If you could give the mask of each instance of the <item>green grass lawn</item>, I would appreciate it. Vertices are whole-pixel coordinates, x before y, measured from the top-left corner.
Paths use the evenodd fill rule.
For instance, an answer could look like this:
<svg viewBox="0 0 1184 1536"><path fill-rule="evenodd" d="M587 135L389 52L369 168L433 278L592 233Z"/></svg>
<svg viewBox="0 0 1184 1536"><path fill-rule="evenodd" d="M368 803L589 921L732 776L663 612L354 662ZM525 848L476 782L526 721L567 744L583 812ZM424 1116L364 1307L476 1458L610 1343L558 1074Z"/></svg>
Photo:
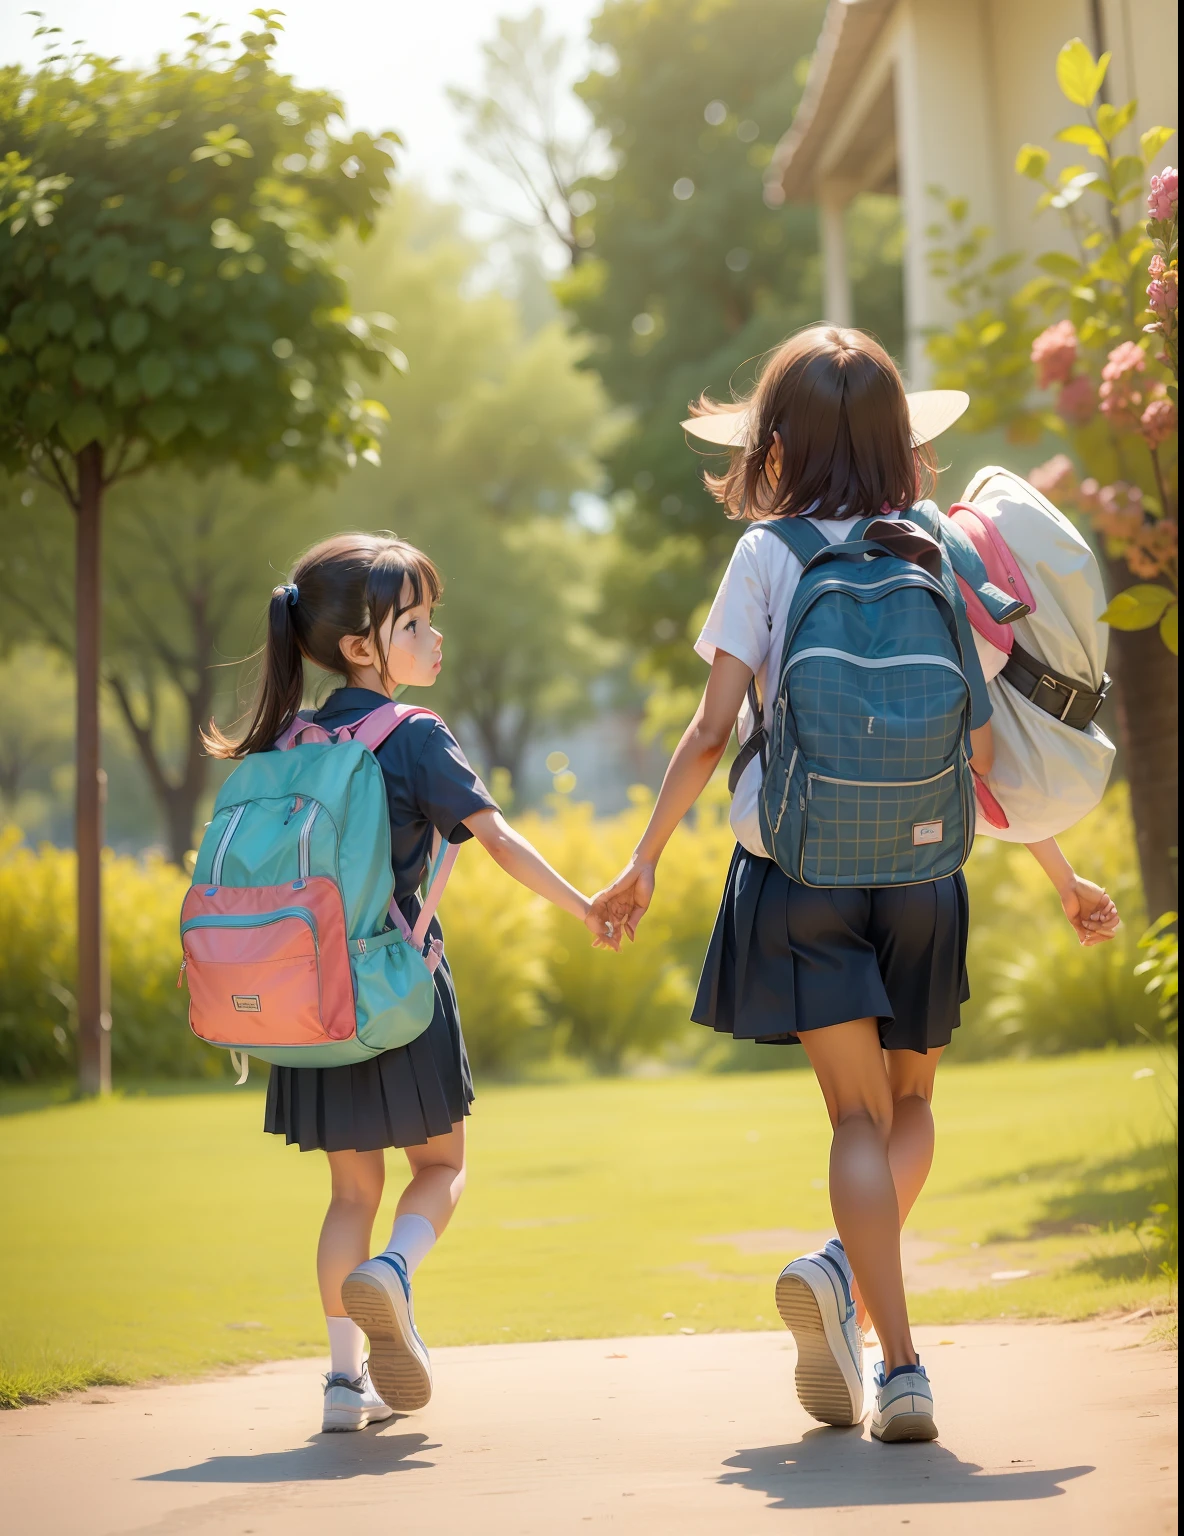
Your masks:
<svg viewBox="0 0 1184 1536"><path fill-rule="evenodd" d="M828 1126L810 1074L771 1073L586 1081L556 1086L491 1086L481 1092L471 1121L469 1187L453 1225L417 1280L417 1319L431 1344L777 1326L771 1282L793 1248L777 1229L826 1229ZM325 1160L261 1134L262 1098L256 1091L184 1091L123 1095L102 1103L60 1103L12 1092L0 1102L0 1400L89 1382L193 1371L324 1350L313 1254L327 1189ZM910 1223L943 1286L915 1295L918 1321L1045 1315L1073 1317L1167 1299L1168 1286L1131 1231L1156 1199L1173 1198L1163 1066L1151 1051L949 1066L939 1073L935 1169ZM384 1240L404 1164L391 1154L392 1189L377 1234ZM989 1274L1020 1270L1030 1277L991 1282Z"/></svg>

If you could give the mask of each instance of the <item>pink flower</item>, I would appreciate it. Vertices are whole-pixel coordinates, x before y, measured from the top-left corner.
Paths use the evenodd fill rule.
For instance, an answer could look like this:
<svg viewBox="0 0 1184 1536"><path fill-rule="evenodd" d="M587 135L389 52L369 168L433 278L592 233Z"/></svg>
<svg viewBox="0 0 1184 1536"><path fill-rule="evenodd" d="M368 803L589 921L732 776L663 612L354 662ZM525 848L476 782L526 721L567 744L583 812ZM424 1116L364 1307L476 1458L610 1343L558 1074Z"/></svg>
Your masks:
<svg viewBox="0 0 1184 1536"><path fill-rule="evenodd" d="M1051 500L1072 498L1076 491L1076 473L1071 460L1064 454L1057 454L1047 462L1032 469L1029 473L1030 482L1036 489Z"/></svg>
<svg viewBox="0 0 1184 1536"><path fill-rule="evenodd" d="M1178 178L1177 169L1167 166L1160 175L1152 175L1150 182L1150 191L1147 199L1148 209L1152 219L1160 221L1170 221L1176 217L1178 208Z"/></svg>
<svg viewBox="0 0 1184 1536"><path fill-rule="evenodd" d="M1153 278L1161 278L1166 269L1166 264L1162 255L1157 252L1151 258L1148 269L1149 275Z"/></svg>
<svg viewBox="0 0 1184 1536"><path fill-rule="evenodd" d="M1066 319L1049 326L1033 340L1030 357L1037 370L1037 380L1039 388L1046 388L1053 384L1067 382L1077 358L1077 335L1072 322Z"/></svg>
<svg viewBox="0 0 1184 1536"><path fill-rule="evenodd" d="M1136 342L1127 341L1122 343L1110 352L1107 362L1102 371L1103 380L1117 381L1132 373L1144 371L1146 366L1146 354Z"/></svg>
<svg viewBox="0 0 1184 1536"><path fill-rule="evenodd" d="M1083 483L1080 504L1083 510L1091 514L1094 527L1108 539L1128 540L1136 536L1142 528L1144 521L1143 497L1140 488L1122 481L1101 487L1096 480L1090 479Z"/></svg>
<svg viewBox="0 0 1184 1536"><path fill-rule="evenodd" d="M1128 379L1124 377L1116 380L1104 380L1099 391L1099 409L1113 428L1121 430L1137 427L1143 402L1142 392L1130 387Z"/></svg>
<svg viewBox="0 0 1184 1536"><path fill-rule="evenodd" d="M1178 308L1178 271L1175 267L1167 269L1164 273L1162 280L1167 310L1175 312Z"/></svg>
<svg viewBox="0 0 1184 1536"><path fill-rule="evenodd" d="M1177 415L1175 407L1170 399L1162 396L1152 400L1145 408L1140 419L1140 429L1149 448L1153 449L1170 440L1175 432L1177 424Z"/></svg>
<svg viewBox="0 0 1184 1536"><path fill-rule="evenodd" d="M1083 425L1093 416L1096 402L1094 386L1088 377L1080 375L1071 379L1062 386L1057 401L1057 411L1065 421L1073 425Z"/></svg>
<svg viewBox="0 0 1184 1536"><path fill-rule="evenodd" d="M1149 309L1161 316L1167 316L1168 308L1164 284L1154 279L1147 287L1146 291Z"/></svg>

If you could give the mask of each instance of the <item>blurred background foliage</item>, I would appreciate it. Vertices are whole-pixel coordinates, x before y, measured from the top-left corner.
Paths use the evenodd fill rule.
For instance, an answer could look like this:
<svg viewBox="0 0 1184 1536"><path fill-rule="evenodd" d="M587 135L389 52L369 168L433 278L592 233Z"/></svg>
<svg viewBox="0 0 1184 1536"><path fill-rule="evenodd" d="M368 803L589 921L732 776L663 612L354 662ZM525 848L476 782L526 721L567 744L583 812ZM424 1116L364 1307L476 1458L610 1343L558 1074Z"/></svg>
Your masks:
<svg viewBox="0 0 1184 1536"><path fill-rule="evenodd" d="M397 180L368 240L337 239L334 280L356 313L377 313L404 370L366 381L378 414L387 413L380 462L360 462L330 491L283 473L263 487L226 468L200 477L171 465L112 488L105 508L103 706L114 1059L119 1077L223 1075L225 1062L188 1035L175 921L187 863L222 771L196 750L197 727L211 715L230 725L249 696L266 595L308 543L344 528L390 529L424 546L444 571L445 670L431 696L522 828L573 881L590 890L613 875L634 845L662 764L635 747L644 710L651 735L680 734L705 676L688 643L740 531L702 491L701 467L676 424L703 389L723 398L748 388L763 352L820 312L821 273L816 209L764 204L761 176L798 106L824 0L607 0L592 26L593 65L572 101L560 47L536 12L497 25L481 88L454 94L473 146L516 193L512 224L477 237L461 209ZM698 1065L720 1070L802 1064L796 1049L734 1045L686 1022L731 847L723 786L716 783L671 844L641 943L616 958L589 950L575 925L507 880L473 848L461 860L443 910L470 1050L479 1072L524 1076ZM73 531L67 507L26 475L0 477L0 1078L65 1078L73 1068ZM1125 787L1118 783L1104 806L1064 841L1069 855L1117 896L1126 926L1114 945L1080 952L1043 877L1022 849L980 840L970 861L972 998L952 1050L963 1057L1034 1054L1166 1037L1170 1027L1134 969L1145 920ZM861 196L845 215L855 319L902 357L902 230L896 199ZM1008 443L951 439L950 502L978 461L998 457L1025 471L1045 449Z"/></svg>
<svg viewBox="0 0 1184 1536"><path fill-rule="evenodd" d="M724 786L717 780L671 842L661 867L657 895L636 942L617 956L590 948L576 923L506 878L474 845L463 852L441 907L449 960L455 976L468 1048L479 1075L534 1077L698 1066L723 1071L806 1065L799 1049L731 1042L687 1021L732 846ZM967 870L974 916L969 955L972 996L951 1050L956 1059L1038 1055L1174 1038L1174 1012L1133 968L1147 954L1137 946L1144 924L1127 801L1121 788L1064 840L1069 857L1112 891L1126 920L1117 941L1089 950L1080 950L1047 880L1023 848L979 838ZM0 1080L49 1081L70 1076L73 1066L73 853L47 845L32 850L11 827L0 845ZM176 987L180 956L176 917L187 878L157 853L138 858L111 853L105 865L117 1078L224 1077L227 1059L191 1036L186 1023L187 992ZM634 846L649 810L651 795L639 787L629 810L608 818L562 796L516 823L575 883L589 889L610 878Z"/></svg>

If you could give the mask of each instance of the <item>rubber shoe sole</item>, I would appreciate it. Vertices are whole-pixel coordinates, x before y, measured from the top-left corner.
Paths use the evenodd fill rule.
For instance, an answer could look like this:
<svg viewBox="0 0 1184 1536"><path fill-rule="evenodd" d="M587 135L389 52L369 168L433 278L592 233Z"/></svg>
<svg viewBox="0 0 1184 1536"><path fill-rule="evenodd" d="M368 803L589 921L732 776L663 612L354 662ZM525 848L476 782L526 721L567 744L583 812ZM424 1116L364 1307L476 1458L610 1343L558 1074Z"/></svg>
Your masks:
<svg viewBox="0 0 1184 1536"><path fill-rule="evenodd" d="M832 1324L834 1338L828 1330L828 1319L810 1283L802 1273L786 1271L778 1278L775 1292L777 1309L785 1325L793 1335L797 1348L795 1383L801 1406L813 1417L831 1426L848 1426L861 1422L863 1415L863 1390L837 1319ZM850 1364L850 1376L845 1372L843 1362ZM821 1274L818 1282L830 1285Z"/></svg>
<svg viewBox="0 0 1184 1536"><path fill-rule="evenodd" d="M933 1417L928 1412L897 1414L880 1425L873 1422L871 1426L871 1435L883 1443L893 1443L911 1441L923 1442L935 1440L938 1436L938 1430Z"/></svg>
<svg viewBox="0 0 1184 1536"><path fill-rule="evenodd" d="M410 1412L425 1407L431 1399L432 1383L430 1367L415 1337L407 1304L401 1295L396 1299L380 1278L362 1268L351 1273L342 1286L342 1301L348 1314L368 1337L370 1378L383 1401L393 1409Z"/></svg>
<svg viewBox="0 0 1184 1536"><path fill-rule="evenodd" d="M333 1433L360 1431L372 1423L381 1422L390 1417L393 1411L388 1405L385 1410L345 1405L330 1405L325 1407L323 1415L322 1433Z"/></svg>

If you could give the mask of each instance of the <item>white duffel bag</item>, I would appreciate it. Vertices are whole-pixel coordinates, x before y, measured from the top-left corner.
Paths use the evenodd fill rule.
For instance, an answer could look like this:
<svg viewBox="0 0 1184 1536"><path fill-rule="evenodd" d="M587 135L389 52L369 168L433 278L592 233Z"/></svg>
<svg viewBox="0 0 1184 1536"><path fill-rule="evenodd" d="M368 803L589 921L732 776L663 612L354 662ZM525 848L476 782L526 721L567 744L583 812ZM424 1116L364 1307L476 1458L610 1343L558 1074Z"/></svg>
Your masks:
<svg viewBox="0 0 1184 1536"><path fill-rule="evenodd" d="M1026 584L1032 612L1009 627L1010 635L969 613L993 708L994 764L985 781L990 796L980 795L977 832L1011 842L1039 842L1071 827L1100 803L1114 762L1115 747L1093 719L1109 685L1105 670L1109 627L1100 621L1107 601L1096 556L1077 528L1025 479L1002 468L990 465L975 474L955 518L973 536L977 518L987 538L975 538L997 585L1007 555Z"/></svg>

